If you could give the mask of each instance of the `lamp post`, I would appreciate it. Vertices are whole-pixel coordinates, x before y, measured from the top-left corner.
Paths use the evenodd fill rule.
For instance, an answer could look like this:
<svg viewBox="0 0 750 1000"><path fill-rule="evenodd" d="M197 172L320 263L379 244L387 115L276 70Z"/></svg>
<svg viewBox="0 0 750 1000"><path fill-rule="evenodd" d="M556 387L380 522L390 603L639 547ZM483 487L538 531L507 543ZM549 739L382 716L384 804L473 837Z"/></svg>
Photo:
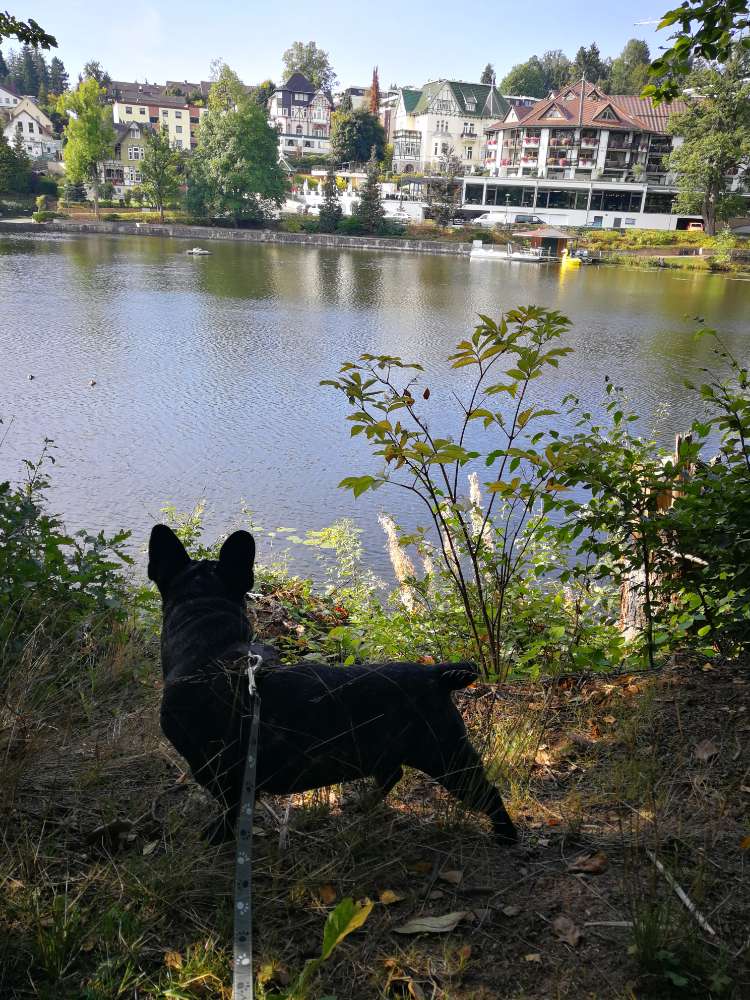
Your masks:
<svg viewBox="0 0 750 1000"><path fill-rule="evenodd" d="M510 194L506 193L505 197L505 201L506 213L505 212L506 220L506 228L509 224L509 208Z"/></svg>

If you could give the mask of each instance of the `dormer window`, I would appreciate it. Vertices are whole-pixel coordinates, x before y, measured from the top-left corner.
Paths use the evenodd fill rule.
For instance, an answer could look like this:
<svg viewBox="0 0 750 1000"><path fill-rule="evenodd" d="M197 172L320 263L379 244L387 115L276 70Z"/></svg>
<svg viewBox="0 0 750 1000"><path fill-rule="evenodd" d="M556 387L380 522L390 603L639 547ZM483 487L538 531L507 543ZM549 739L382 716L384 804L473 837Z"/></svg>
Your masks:
<svg viewBox="0 0 750 1000"><path fill-rule="evenodd" d="M545 117L549 119L560 119L564 118L563 113L556 107L552 107Z"/></svg>
<svg viewBox="0 0 750 1000"><path fill-rule="evenodd" d="M619 118L610 106L606 106L596 117L597 120L619 121Z"/></svg>
<svg viewBox="0 0 750 1000"><path fill-rule="evenodd" d="M469 112L474 112L476 109L476 100L472 98L466 100L466 110Z"/></svg>

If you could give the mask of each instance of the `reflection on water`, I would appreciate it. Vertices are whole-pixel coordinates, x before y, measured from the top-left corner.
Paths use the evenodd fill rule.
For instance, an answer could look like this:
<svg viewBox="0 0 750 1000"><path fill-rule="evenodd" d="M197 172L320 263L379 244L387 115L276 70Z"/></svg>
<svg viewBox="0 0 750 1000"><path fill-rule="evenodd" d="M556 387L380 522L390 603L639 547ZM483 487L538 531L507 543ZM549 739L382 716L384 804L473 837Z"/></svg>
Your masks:
<svg viewBox="0 0 750 1000"><path fill-rule="evenodd" d="M384 504L408 526L415 515L400 495L381 493L355 501L335 487L343 476L372 467L361 439L350 439L340 399L317 384L336 371L340 362L366 351L399 354L429 367L430 417L434 427L451 430L453 406L449 386L466 382L466 373L449 375L444 360L477 316L532 302L558 309L574 321L568 340L576 350L540 390L550 404L572 390L597 409L606 373L626 387L648 430L657 416L664 441L691 422L696 406L682 384L711 359L709 343L692 339L698 315L721 330L732 350L747 360L750 284L710 275L591 268L565 269L541 265L269 245L212 244L212 257L191 258L181 242L151 238L0 237L0 416L14 421L0 452L0 477L16 476L20 457L35 455L45 434L58 444L54 501L71 526L133 527L139 542L165 501L186 509L204 495L216 528L225 526L245 499L263 526L318 527L347 514L363 525L368 556L380 568L386 561L374 514Z"/></svg>

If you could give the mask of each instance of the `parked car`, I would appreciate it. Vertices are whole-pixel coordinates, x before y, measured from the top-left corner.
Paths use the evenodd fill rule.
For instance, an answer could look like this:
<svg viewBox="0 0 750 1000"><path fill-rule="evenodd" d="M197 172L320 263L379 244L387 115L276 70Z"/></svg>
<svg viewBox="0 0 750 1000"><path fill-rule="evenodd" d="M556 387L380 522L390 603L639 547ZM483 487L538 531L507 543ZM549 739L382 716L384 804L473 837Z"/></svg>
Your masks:
<svg viewBox="0 0 750 1000"><path fill-rule="evenodd" d="M481 227L492 227L498 225L506 225L511 221L511 217L504 212L488 212L480 215L471 220L472 224Z"/></svg>
<svg viewBox="0 0 750 1000"><path fill-rule="evenodd" d="M544 225L545 221L537 215L529 214L516 214L514 220L515 224L529 224Z"/></svg>
<svg viewBox="0 0 750 1000"><path fill-rule="evenodd" d="M687 227L687 231L704 231L704 226L703 222L693 221L688 223Z"/></svg>

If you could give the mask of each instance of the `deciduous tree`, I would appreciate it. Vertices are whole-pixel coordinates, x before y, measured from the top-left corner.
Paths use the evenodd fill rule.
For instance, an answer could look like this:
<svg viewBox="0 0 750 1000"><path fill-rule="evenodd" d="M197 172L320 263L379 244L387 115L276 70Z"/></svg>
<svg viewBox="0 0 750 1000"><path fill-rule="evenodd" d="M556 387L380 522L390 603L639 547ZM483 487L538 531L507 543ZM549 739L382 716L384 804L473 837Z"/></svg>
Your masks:
<svg viewBox="0 0 750 1000"><path fill-rule="evenodd" d="M540 98L546 95L547 90L544 72L539 58L534 55L524 63L516 64L503 79L499 86L501 93L512 95L525 95Z"/></svg>
<svg viewBox="0 0 750 1000"><path fill-rule="evenodd" d="M658 101L674 99L680 94L685 77L690 73L695 59L724 62L729 59L735 44L750 50L750 37L745 33L750 26L750 2L746 0L685 0L680 6L666 12L658 25L659 30L676 27L669 40L674 44L652 62L649 72L651 81L642 93Z"/></svg>
<svg viewBox="0 0 750 1000"><path fill-rule="evenodd" d="M199 125L198 145L190 160L187 202L188 208L197 214L227 216L236 222L263 217L270 204L281 205L286 189L286 179L278 161L278 135L269 125L264 110L245 93L241 94L224 84L229 83L231 70L226 67L227 72L223 80L217 80L209 95L209 109Z"/></svg>
<svg viewBox="0 0 750 1000"><path fill-rule="evenodd" d="M300 42L295 42L283 53L283 66L286 79L297 71L301 73L318 89L330 92L338 79L330 63L328 53L318 47L314 40L306 43Z"/></svg>
<svg viewBox="0 0 750 1000"><path fill-rule="evenodd" d="M557 92L564 87L570 78L571 70L571 62L562 50L547 50L542 56L540 60L545 80L545 89L547 93L553 91Z"/></svg>
<svg viewBox="0 0 750 1000"><path fill-rule="evenodd" d="M650 52L647 43L639 39L630 39L619 56L613 60L610 78L610 92L614 94L639 94L646 84L650 62Z"/></svg>
<svg viewBox="0 0 750 1000"><path fill-rule="evenodd" d="M102 179L101 175L102 163L113 155L114 133L111 118L111 110L102 104L104 91L93 77L80 82L77 90L60 95L57 106L59 113L69 115L64 132L65 142L63 153L67 175L71 181L85 182L91 188L96 218L99 219L99 192Z"/></svg>
<svg viewBox="0 0 750 1000"><path fill-rule="evenodd" d="M731 178L739 176L742 181L750 164L750 85L746 61L734 56L725 67L703 69L690 76L689 82L696 95L691 101L689 110L670 119L669 131L685 141L667 157L668 168L676 172L679 193L677 207L682 212L701 212L707 233L716 234L717 222L724 221L738 213L744 200L731 190Z"/></svg>
<svg viewBox="0 0 750 1000"><path fill-rule="evenodd" d="M589 82L599 84L603 89L607 89L611 66L610 60L602 59L600 51L596 43L592 42L588 48L581 46L577 52L571 70L569 82L576 83L583 77Z"/></svg>
<svg viewBox="0 0 750 1000"><path fill-rule="evenodd" d="M495 74L494 68L492 64L488 62L481 74L480 79L480 83L486 85L491 85L493 81Z"/></svg>
<svg viewBox="0 0 750 1000"><path fill-rule="evenodd" d="M7 12L0 12L0 39L7 37L14 37L23 43L46 49L58 46L55 37L45 32L36 21L30 18L26 22L12 16Z"/></svg>
<svg viewBox="0 0 750 1000"><path fill-rule="evenodd" d="M332 155L336 163L362 163L366 162L374 146L377 160L382 159L385 141L384 129L378 118L364 108L352 111L336 111L332 117L331 140Z"/></svg>
<svg viewBox="0 0 750 1000"><path fill-rule="evenodd" d="M182 161L180 153L171 147L167 130L160 128L148 134L146 141L145 155L141 165L142 188L149 202L160 212L160 222L164 221L164 206L178 197L180 183L179 174Z"/></svg>
<svg viewBox="0 0 750 1000"><path fill-rule="evenodd" d="M111 82L111 78L108 72L103 68L98 60L90 60L85 64L81 75L80 80L94 80L100 87L105 88L109 86Z"/></svg>

